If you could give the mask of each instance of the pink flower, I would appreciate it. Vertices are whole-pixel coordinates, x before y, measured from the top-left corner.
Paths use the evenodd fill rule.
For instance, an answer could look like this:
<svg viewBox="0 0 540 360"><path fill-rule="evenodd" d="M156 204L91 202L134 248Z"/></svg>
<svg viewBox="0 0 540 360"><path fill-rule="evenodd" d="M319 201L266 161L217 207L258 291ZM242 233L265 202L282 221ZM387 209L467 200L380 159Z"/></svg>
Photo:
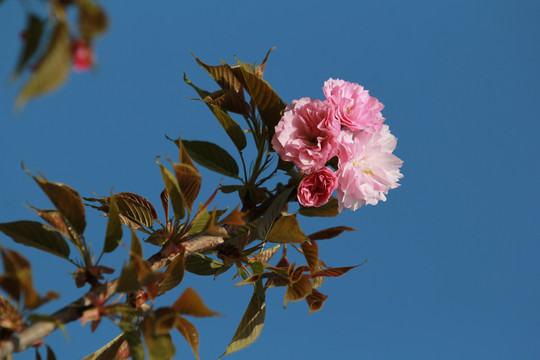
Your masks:
<svg viewBox="0 0 540 360"><path fill-rule="evenodd" d="M370 93L357 83L351 83L343 80L330 78L324 84L323 91L328 101L333 104L336 110L336 117L342 122L340 123L353 131L364 131L370 133L379 131L385 119L380 112L385 106L376 99L368 94Z"/></svg>
<svg viewBox="0 0 540 360"><path fill-rule="evenodd" d="M313 207L319 207L327 203L331 195L338 185L336 176L332 170L325 166L313 173L303 178L298 188L297 195L298 201L302 206Z"/></svg>
<svg viewBox="0 0 540 360"><path fill-rule="evenodd" d="M323 167L328 160L337 154L338 139L340 131L340 123L336 120L333 108L327 101L313 100L308 97L293 101L287 108L275 129L275 134L272 140L272 146L283 160L293 162L302 172L311 173Z"/></svg>
<svg viewBox="0 0 540 360"><path fill-rule="evenodd" d="M92 50L85 40L81 39L73 41L72 48L72 57L73 67L76 72L83 72L87 71L92 68L95 60Z"/></svg>
<svg viewBox="0 0 540 360"><path fill-rule="evenodd" d="M398 180L404 176L398 171L403 162L392 153L396 146L398 140L390 133L388 125L383 125L380 131L371 134L364 132L353 132L349 130L344 130L339 138L340 144L338 152L339 168L336 173L338 181L337 193L340 213L347 207L353 211L366 204L376 205L379 200L385 201L388 190L398 187Z"/></svg>

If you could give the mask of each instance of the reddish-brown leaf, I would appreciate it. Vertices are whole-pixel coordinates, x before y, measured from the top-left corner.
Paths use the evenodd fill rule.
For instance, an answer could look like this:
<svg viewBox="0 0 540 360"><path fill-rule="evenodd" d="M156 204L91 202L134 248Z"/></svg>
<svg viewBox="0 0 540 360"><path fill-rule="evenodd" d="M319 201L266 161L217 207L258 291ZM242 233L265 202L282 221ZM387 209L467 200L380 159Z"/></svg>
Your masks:
<svg viewBox="0 0 540 360"><path fill-rule="evenodd" d="M309 313L320 310L328 297L328 296L322 293L315 289L312 289L312 293L310 294L305 298L310 310Z"/></svg>
<svg viewBox="0 0 540 360"><path fill-rule="evenodd" d="M339 235L345 231L354 231L355 229L345 226L337 226L339 227L334 227L319 231L308 236L309 239L314 241L315 240L320 240L333 238Z"/></svg>
<svg viewBox="0 0 540 360"><path fill-rule="evenodd" d="M312 285L308 275L302 275L296 282L288 284L284 300L283 306L286 307L287 302L297 301L302 299L309 295L312 291Z"/></svg>
<svg viewBox="0 0 540 360"><path fill-rule="evenodd" d="M361 265L363 264L359 264L359 265L347 267L330 268L326 269L313 273L310 274L310 277L322 276L329 277L339 277L343 275L348 272L348 271Z"/></svg>
<svg viewBox="0 0 540 360"><path fill-rule="evenodd" d="M185 315L189 315L197 317L202 317L217 316L220 314L213 311L208 308L204 303L198 294L191 288L187 288L179 298L175 302L172 307L180 314Z"/></svg>
<svg viewBox="0 0 540 360"><path fill-rule="evenodd" d="M199 336L198 332L196 328L193 324L183 317L179 316L176 322L175 327L186 340L190 346L197 360L199 360L199 356L198 352L199 346Z"/></svg>

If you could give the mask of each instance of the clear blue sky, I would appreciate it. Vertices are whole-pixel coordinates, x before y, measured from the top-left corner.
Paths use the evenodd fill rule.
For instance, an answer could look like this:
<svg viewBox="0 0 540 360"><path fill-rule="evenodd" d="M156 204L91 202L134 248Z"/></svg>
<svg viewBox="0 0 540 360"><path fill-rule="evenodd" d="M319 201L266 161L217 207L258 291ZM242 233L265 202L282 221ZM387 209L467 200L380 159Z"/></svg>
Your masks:
<svg viewBox="0 0 540 360"><path fill-rule="evenodd" d="M20 167L21 159L31 169L39 169L51 180L67 183L84 195L108 194L110 190L138 192L157 205L163 181L153 158L158 155L176 156L176 149L163 135L209 140L228 146L225 134L202 104L185 98L195 95L182 81L182 71L203 88L217 88L190 55L190 50L207 63L218 64L220 58L233 64L235 54L245 62L261 61L269 47L276 46L267 66L266 78L286 102L305 96L322 99L322 83L331 76L362 84L386 105L383 114L398 140L397 155L404 160L402 186L389 193L388 201L323 221L303 221L307 233L335 225L352 225L357 231L320 244L322 258L330 266L354 265L368 258L372 261L339 279L328 279L320 290L330 296L322 311L308 315L305 303L293 303L282 309L283 289L269 291L266 323L259 341L229 358L234 359L325 359L538 359L540 352L539 172L540 8L539 1L455 1L228 1L130 1L129 6L116 2L104 4L112 22L109 32L97 43L98 67L92 74L73 74L66 86L52 95L30 102L22 114L14 114L13 104L18 88L5 82L0 90L0 222L37 218L22 205L27 201L44 209L50 204ZM211 308L224 314L220 319L193 319L201 334L201 358L214 359L225 350L249 300L250 288L235 288L229 272L217 280L186 275L183 285L195 287ZM84 293L72 288L71 266L49 255L18 246L2 235L1 244L22 251L33 263L35 282L40 290L55 289L65 295L45 309L50 312ZM19 33L23 26L23 12L16 0L9 0L0 6L0 79L7 79L19 49ZM75 359L90 353L115 335L115 327L94 336L78 322L69 326L70 344L58 332L47 339L60 359ZM88 236L101 246L106 222L88 208ZM202 195L209 195L221 178L205 171ZM187 344L176 334L178 358L191 358ZM126 254L104 257L104 264L119 268ZM235 197L221 197L220 204L237 205ZM15 357L33 360L32 352Z"/></svg>

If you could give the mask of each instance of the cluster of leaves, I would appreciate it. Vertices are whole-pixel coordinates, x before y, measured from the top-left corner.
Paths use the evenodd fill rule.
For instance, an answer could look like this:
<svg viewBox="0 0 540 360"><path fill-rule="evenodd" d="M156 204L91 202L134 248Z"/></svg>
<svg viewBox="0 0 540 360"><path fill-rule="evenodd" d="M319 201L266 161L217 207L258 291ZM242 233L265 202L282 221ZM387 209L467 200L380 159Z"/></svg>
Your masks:
<svg viewBox="0 0 540 360"><path fill-rule="evenodd" d="M106 31L108 24L107 17L102 7L92 0L48 0L41 3L45 6L46 15L42 16L37 11L27 11L26 17L27 21L26 27L21 33L21 38L23 43L17 63L11 77L13 81L18 80L27 71L29 76L18 95L15 103L17 107L23 107L27 101L34 97L47 93L56 89L64 83L70 74L70 66L73 57L75 44L82 42L91 50L95 39ZM76 25L71 24L69 19L72 12L77 15Z"/></svg>
<svg viewBox="0 0 540 360"><path fill-rule="evenodd" d="M338 214L336 198L319 208L300 207L297 211L289 213L289 202L296 202L296 189L302 176L292 165L277 159L270 142L285 105L263 76L270 50L260 65L250 65L237 60L237 64L210 66L195 58L221 88L213 92L200 89L184 75L184 81L193 88L223 128L237 150L242 167L233 156L217 144L198 140L173 139L179 150L179 161L166 166L156 159L165 186L160 196L165 218L161 222L152 203L139 195L125 192L84 199L71 187L30 174L55 206L51 211L31 207L48 225L31 221L22 221L0 224L0 231L19 243L39 249L68 260L77 267L73 277L77 286L92 285L85 299L81 320L95 330L104 317L117 323L122 334L104 347L85 359L133 358L144 359L143 339L150 359L171 359L175 354L169 331L176 328L188 342L197 358L199 339L196 328L183 315L203 317L218 315L206 307L194 290L187 288L173 305L157 308L155 299L180 285L185 271L202 276L218 276L227 271L234 271L241 280L236 285L253 286L253 294L237 329L223 356L239 350L257 340L264 324L266 309L266 290L275 287L285 287L284 306L291 301L305 300L310 312L320 310L328 296L318 290L326 277L339 277L355 267L328 267L319 256L317 241L333 238L353 228L342 226L325 229L306 236L296 216L332 217ZM88 243L85 238L85 205L103 212L108 218L104 242L97 260L91 250L100 247ZM103 254L116 251L123 238L123 225L128 227L131 237L128 262L123 266L117 279L100 282L115 269L99 264ZM206 201L194 207L203 179L194 163L229 177L234 182L229 185L220 185ZM241 206L232 210L209 207L219 191L226 193L238 192ZM29 285L21 280L3 280L0 284L13 302L21 301L18 291L28 292ZM144 234L143 241L159 248L156 254L145 261L138 232ZM305 265L291 264L286 254L288 246L298 251ZM14 307L5 306L15 325L24 317ZM2 279L20 279L19 269L11 266ZM253 159L243 157L248 144L250 134L255 149ZM288 180L273 185L273 190L267 187L270 180L279 175ZM244 119L246 131L232 117L231 112ZM281 247L282 255L274 266L269 263ZM47 295L29 303L33 305L54 298ZM109 301L114 294L125 295L125 300ZM81 257L71 258L70 246L77 250ZM11 327L10 332L21 331L25 327ZM265 250L267 242L278 244ZM195 243L203 244L192 251Z"/></svg>

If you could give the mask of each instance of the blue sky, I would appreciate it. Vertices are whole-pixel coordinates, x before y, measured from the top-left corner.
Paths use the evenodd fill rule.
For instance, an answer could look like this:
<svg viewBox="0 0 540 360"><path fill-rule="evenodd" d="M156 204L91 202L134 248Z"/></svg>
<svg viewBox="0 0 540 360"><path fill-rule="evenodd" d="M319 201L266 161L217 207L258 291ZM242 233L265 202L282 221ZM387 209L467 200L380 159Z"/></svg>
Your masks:
<svg viewBox="0 0 540 360"><path fill-rule="evenodd" d="M540 66L540 3L522 0L511 3L503 1L355 1L191 2L169 1L154 3L131 0L129 8L117 2L104 4L112 23L109 32L97 42L98 67L91 74L73 74L66 86L54 94L31 102L20 115L12 109L18 87L5 82L0 89L0 222L37 218L23 206L26 201L43 209L50 206L33 181L20 169L20 161L51 179L71 185L83 195L108 194L111 190L137 192L158 206L162 180L154 158L158 155L176 156L176 149L163 135L214 141L231 150L223 131L203 104L185 98L195 94L182 80L182 72L202 88L218 89L190 55L190 51L207 63L234 62L234 55L245 62L261 61L269 47L275 46L264 75L285 102L302 97L322 98L322 83L331 76L362 84L386 106L382 113L399 143L395 153L404 160L402 186L390 192L387 202L323 220L302 219L306 233L341 224L355 227L357 231L320 244L322 258L330 266L344 266L372 260L339 279L328 279L320 290L330 296L321 311L308 315L305 303L290 303L286 311L282 307L283 289L270 289L267 301L267 319L260 340L230 359L262 358L433 359L537 359L540 352L540 316L538 190ZM214 359L225 350L249 300L250 288L235 288L229 272L217 280L187 275L182 286L193 286L211 308L225 315L214 319L193 319L201 334L201 359ZM84 293L73 289L69 264L34 250L21 247L2 235L1 244L23 252L32 261L35 281L39 290L56 289L64 296L43 310L52 311ZM114 327L106 324L93 335L78 322L68 326L69 344L59 332L46 339L61 359L75 359L90 353L117 333ZM7 79L16 59L24 16L18 1L10 0L0 6L1 79ZM101 246L106 224L96 211L87 208L89 227L86 235ZM205 170L201 201L212 192L221 178ZM193 356L181 337L176 337L178 359ZM104 264L119 268L126 254L104 256ZM236 206L237 198L221 196L217 204ZM31 352L17 355L16 359L33 359Z"/></svg>

